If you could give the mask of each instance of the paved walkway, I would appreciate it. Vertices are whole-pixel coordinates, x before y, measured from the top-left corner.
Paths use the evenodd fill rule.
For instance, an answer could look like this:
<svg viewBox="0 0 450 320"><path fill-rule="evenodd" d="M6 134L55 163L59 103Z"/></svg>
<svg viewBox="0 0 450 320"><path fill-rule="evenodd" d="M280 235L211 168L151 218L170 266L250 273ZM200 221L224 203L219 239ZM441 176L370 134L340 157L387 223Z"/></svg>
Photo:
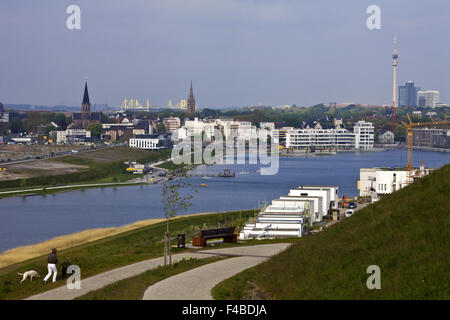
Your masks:
<svg viewBox="0 0 450 320"><path fill-rule="evenodd" d="M92 291L97 290L121 280L135 276L157 267L163 264L163 257L161 257L136 263L108 271L82 280L81 283L81 289L76 289L70 290L65 285L27 298L26 300L70 300L86 294ZM207 250L196 252L184 253L172 255L172 262L176 262L182 260L183 258L187 259L191 257L199 259L223 255L232 255L247 256L254 259L266 259L270 256L285 249L288 244L281 243L279 244L273 244L249 246L235 247ZM238 262L239 266L245 264ZM81 270L81 277L83 274L83 270Z"/></svg>
<svg viewBox="0 0 450 320"><path fill-rule="evenodd" d="M165 279L149 287L144 294L143 300L212 300L211 290L216 285L222 281L235 275L236 274L263 262L273 255L277 254L287 248L290 244L284 243L273 244L243 247L238 247L226 249L219 249L215 252L219 255L221 254L228 255L238 255L238 257L228 259L205 265Z"/></svg>

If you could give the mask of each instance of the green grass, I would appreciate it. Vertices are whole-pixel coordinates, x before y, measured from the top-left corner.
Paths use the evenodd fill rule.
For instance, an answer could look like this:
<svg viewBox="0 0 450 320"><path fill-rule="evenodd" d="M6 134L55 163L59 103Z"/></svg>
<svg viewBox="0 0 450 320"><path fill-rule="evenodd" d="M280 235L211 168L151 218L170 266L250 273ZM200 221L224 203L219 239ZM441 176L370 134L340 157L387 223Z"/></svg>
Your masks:
<svg viewBox="0 0 450 320"><path fill-rule="evenodd" d="M426 177L403 189L384 197L378 202L363 209L352 216L316 235L302 238L288 249L264 263L241 273L217 285L213 290L213 294L216 299L242 299L259 291L261 296L277 299L450 299L450 293L450 163ZM369 265L378 265L381 269L381 290L368 290L365 284L369 276L366 272Z"/></svg>
<svg viewBox="0 0 450 320"><path fill-rule="evenodd" d="M164 222L126 232L82 245L58 251L58 259L60 263L67 261L80 267L84 278L109 270L136 262L162 256L163 250L163 236L166 226ZM20 277L16 273L31 270L36 270L42 275L46 275L47 255L36 258L0 269L0 299L21 299L65 284L61 281L43 286L40 281L26 282L19 286ZM250 217L254 215L254 210L239 211L186 217L173 220L170 225L171 234L175 237L179 233L185 233L187 242L201 229L217 227L218 223L222 225L235 225L237 219ZM174 248L172 253L184 252L188 250Z"/></svg>
<svg viewBox="0 0 450 320"><path fill-rule="evenodd" d="M146 289L150 286L160 281L175 275L201 266L207 264L219 261L225 259L222 257L216 257L212 258L199 259L195 258L185 259L171 265L165 266L160 266L154 269L146 271L142 274L116 282L103 288L79 297L75 300L141 300Z"/></svg>
<svg viewBox="0 0 450 320"><path fill-rule="evenodd" d="M86 153L79 156L75 155L49 160L50 161L66 162L71 164L87 166L88 168L80 170L74 173L70 173L50 176L46 175L25 179L0 181L0 191L14 190L18 190L36 187L41 187L56 186L62 184L78 184L91 183L114 182L124 182L137 177L135 175L122 173L126 167L123 160L117 161L100 161L93 158L87 158ZM133 148L119 147L117 149L107 150L114 155L118 158L124 158L128 151L133 159L141 163L146 163L168 158L170 155L170 150L156 151L138 150L141 152L136 152ZM88 153L91 157L95 157L96 150ZM1 195L0 197L4 197L9 195ZM105 151L101 150L98 153Z"/></svg>

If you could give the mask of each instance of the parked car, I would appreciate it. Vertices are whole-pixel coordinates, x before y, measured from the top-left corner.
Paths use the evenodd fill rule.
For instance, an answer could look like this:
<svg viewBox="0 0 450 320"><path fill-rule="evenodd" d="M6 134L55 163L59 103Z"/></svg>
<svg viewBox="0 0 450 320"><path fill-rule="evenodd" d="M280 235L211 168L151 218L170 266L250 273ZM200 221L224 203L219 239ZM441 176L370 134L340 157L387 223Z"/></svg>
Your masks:
<svg viewBox="0 0 450 320"><path fill-rule="evenodd" d="M349 204L348 208L351 209L355 209L357 206L358 205L354 202L353 202L349 203Z"/></svg>
<svg viewBox="0 0 450 320"><path fill-rule="evenodd" d="M351 217L349 216L353 215L354 211L353 209L348 209L345 214L346 217Z"/></svg>

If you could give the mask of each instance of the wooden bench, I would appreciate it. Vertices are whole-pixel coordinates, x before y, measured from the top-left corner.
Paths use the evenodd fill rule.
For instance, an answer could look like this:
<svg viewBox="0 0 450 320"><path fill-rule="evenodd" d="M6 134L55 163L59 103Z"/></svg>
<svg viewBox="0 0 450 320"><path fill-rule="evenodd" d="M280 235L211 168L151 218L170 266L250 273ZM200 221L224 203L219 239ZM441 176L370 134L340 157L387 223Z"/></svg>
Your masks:
<svg viewBox="0 0 450 320"><path fill-rule="evenodd" d="M215 239L222 238L224 243L236 243L237 239L237 234L234 233L235 227L228 227L224 228L212 229L205 230L201 230L199 236L200 237L194 237L192 241L192 245L195 246L202 247L206 247L207 240L210 239Z"/></svg>

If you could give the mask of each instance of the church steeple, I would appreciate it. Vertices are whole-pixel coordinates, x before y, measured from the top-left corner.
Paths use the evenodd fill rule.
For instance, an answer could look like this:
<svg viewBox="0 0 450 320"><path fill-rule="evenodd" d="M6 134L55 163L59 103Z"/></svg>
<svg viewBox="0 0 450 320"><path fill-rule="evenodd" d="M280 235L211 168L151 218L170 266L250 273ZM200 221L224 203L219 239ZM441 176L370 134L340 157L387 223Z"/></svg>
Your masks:
<svg viewBox="0 0 450 320"><path fill-rule="evenodd" d="M195 100L193 92L192 82L191 80L190 88L190 92L189 97L187 103L187 112L189 115L193 115L195 112Z"/></svg>
<svg viewBox="0 0 450 320"><path fill-rule="evenodd" d="M90 113L90 104L88 91L87 82L85 82L85 86L83 99L82 104L82 113Z"/></svg>

